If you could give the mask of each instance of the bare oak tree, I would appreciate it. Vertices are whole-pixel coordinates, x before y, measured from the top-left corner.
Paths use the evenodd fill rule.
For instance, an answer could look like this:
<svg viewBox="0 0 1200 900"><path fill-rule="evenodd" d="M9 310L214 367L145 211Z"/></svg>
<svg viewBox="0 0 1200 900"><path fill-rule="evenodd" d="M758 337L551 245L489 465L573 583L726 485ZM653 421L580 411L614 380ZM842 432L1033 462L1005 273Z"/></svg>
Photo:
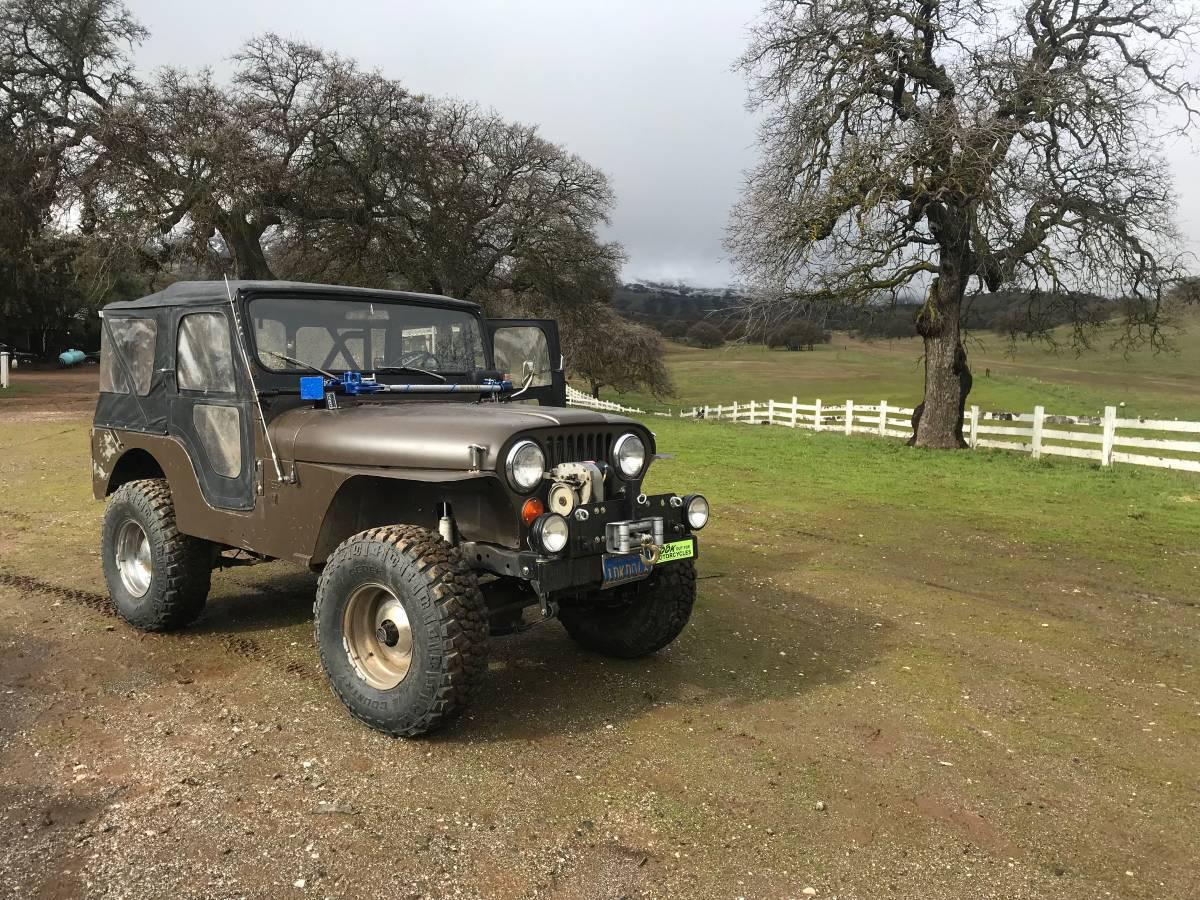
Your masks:
<svg viewBox="0 0 1200 900"><path fill-rule="evenodd" d="M672 380L664 362L661 336L651 328L628 321L607 304L593 304L562 321L564 354L569 374L574 378L587 382L591 395L598 398L602 387L612 387L619 393L642 389L661 399L674 391Z"/></svg>
<svg viewBox="0 0 1200 900"><path fill-rule="evenodd" d="M1186 70L1193 31L1190 15L1171 0L1022 0L1014 10L985 0L770 0L739 65L750 77L752 102L764 115L762 161L752 172L730 227L729 246L745 275L771 297L790 302L830 297L870 302L911 285L926 293L917 324L925 349L925 401L915 443L940 448L962 446L961 412L969 379L961 329L964 295L972 284L990 290L1016 286L1054 298L1092 292L1123 301L1129 340L1161 341L1162 297L1180 273L1172 181L1160 151L1164 133L1193 121L1196 93Z"/></svg>

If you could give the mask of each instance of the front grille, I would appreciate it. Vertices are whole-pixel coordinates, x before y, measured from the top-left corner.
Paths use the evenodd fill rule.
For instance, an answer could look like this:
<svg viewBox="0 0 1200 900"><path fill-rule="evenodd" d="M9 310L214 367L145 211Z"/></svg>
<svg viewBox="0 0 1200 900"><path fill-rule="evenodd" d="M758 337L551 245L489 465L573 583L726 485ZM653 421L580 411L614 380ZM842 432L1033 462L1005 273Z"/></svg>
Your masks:
<svg viewBox="0 0 1200 900"><path fill-rule="evenodd" d="M548 467L552 468L563 462L602 461L608 460L615 437L612 433L593 431L582 431L547 435L542 438Z"/></svg>

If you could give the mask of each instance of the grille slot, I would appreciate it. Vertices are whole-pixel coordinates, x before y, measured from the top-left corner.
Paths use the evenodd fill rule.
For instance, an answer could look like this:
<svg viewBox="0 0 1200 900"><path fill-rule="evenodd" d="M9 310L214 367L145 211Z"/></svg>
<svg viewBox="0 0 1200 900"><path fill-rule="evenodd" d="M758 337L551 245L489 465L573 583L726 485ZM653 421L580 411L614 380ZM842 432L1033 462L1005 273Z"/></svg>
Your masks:
<svg viewBox="0 0 1200 900"><path fill-rule="evenodd" d="M548 467L553 467L561 463L595 460L603 461L608 459L614 439L612 434L601 432L589 431L549 435L543 438Z"/></svg>

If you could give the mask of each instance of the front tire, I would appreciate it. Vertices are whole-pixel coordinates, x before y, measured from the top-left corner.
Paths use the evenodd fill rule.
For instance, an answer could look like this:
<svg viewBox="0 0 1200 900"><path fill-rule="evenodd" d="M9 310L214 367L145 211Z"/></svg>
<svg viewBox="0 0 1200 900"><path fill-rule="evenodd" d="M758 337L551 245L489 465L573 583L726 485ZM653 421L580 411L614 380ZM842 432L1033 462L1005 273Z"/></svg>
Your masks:
<svg viewBox="0 0 1200 900"><path fill-rule="evenodd" d="M458 550L430 531L412 526L387 526L360 533L343 542L329 558L319 580L314 613L316 637L322 664L333 690L352 715L379 731L395 736L413 737L441 728L464 710L487 669L488 618L486 605L476 579Z"/></svg>
<svg viewBox="0 0 1200 900"><path fill-rule="evenodd" d="M610 656L629 659L642 657L658 651L676 639L689 620L696 596L696 576L693 560L683 560L658 567L643 581L595 593L577 604L563 604L558 616L571 638L587 649Z"/></svg>
<svg viewBox="0 0 1200 900"><path fill-rule="evenodd" d="M144 479L124 484L110 497L103 521L101 544L102 563L109 592L118 613L126 622L143 631L162 632L180 629L192 623L203 611L210 588L213 546L207 541L180 533L176 525L172 495L165 479Z"/></svg>

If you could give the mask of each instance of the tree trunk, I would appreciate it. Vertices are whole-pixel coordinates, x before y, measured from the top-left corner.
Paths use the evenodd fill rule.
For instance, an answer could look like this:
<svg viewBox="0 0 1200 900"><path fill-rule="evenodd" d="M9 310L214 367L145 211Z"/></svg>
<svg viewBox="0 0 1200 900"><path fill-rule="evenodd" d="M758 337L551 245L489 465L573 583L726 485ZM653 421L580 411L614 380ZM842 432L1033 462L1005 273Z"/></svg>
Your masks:
<svg viewBox="0 0 1200 900"><path fill-rule="evenodd" d="M242 214L235 212L220 216L217 227L231 255L235 278L249 280L274 280L275 277L266 259L261 242L263 229L257 225L252 223Z"/></svg>
<svg viewBox="0 0 1200 900"><path fill-rule="evenodd" d="M918 318L917 329L924 341L925 361L925 394L914 442L916 446L943 449L963 448L968 446L962 435L963 413L971 379L961 338L960 314L968 277L964 264L966 254L943 250L940 276L935 279L926 302Z"/></svg>
<svg viewBox="0 0 1200 900"><path fill-rule="evenodd" d="M601 383L596 382L592 381L591 384L591 396L595 399L600 399L600 395Z"/></svg>

